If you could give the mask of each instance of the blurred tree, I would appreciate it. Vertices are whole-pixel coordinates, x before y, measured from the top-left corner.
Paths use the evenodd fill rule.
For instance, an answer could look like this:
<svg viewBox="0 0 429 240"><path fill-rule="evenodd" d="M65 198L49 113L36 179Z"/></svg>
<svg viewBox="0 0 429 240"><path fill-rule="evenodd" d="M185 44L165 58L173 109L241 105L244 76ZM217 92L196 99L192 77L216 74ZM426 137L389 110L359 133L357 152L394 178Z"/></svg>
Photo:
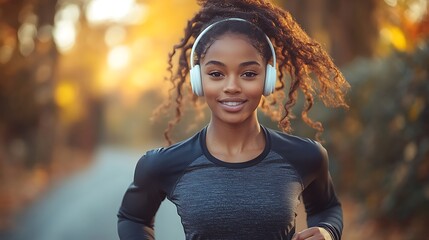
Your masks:
<svg viewBox="0 0 429 240"><path fill-rule="evenodd" d="M326 137L331 155L342 171L336 172L339 187L343 193L349 194L365 205L365 210L360 217L364 219L377 219L381 227L380 231L387 234L393 229L401 229L404 239L421 239L429 233L426 224L429 220L429 141L429 41L420 44L413 53L406 53L396 52L387 58L370 60L359 60L344 69L344 73L351 84L353 89L350 96L350 110L345 115L339 112L331 112L323 122L328 122Z"/></svg>
<svg viewBox="0 0 429 240"><path fill-rule="evenodd" d="M93 78L89 70L85 75L85 68L62 69L62 64L59 45L66 43L71 39L64 30L66 26L58 21L68 18L79 18L79 6L83 5L83 1L31 0L0 0L0 7L0 230L11 215L28 201L34 199L50 182L49 178L64 175L71 172L72 168L79 166L86 162L97 141L101 111L101 107L97 98L91 96L86 84ZM89 63L86 69L93 69ZM75 62L82 60L76 57ZM65 7L70 7L64 12Z"/></svg>
<svg viewBox="0 0 429 240"><path fill-rule="evenodd" d="M377 15L382 1L372 0L351 1L345 0L288 0L281 1L283 6L290 11L300 25L307 31L309 35L315 38L324 45L338 65L343 65L351 61L358 56L372 57L374 52L378 38L379 26Z"/></svg>
<svg viewBox="0 0 429 240"><path fill-rule="evenodd" d="M55 67L58 54L54 44L50 30L54 21L56 0L32 1L3 1L0 6L0 80L0 137L2 152L7 154L10 159L21 159L27 166L48 161L51 157L51 147L53 142L55 125L55 109L52 95L54 84Z"/></svg>
<svg viewBox="0 0 429 240"><path fill-rule="evenodd" d="M429 31L429 24L427 16L429 5L426 0L386 0L382 1L372 0L353 1L343 0L278 0L297 20L306 31L324 45L339 66L343 66L352 61L357 57L373 57L383 55L388 55L392 47L402 51L412 51L420 39L422 39Z"/></svg>
<svg viewBox="0 0 429 240"><path fill-rule="evenodd" d="M14 170L21 168L47 167L52 158L53 151L52 147L55 138L56 110L52 95L55 83L55 72L58 53L52 38L51 30L54 22L56 0L40 0L14 1L2 0L0 4L0 203L0 230L6 224L8 217L39 189L46 183L43 171L36 171L31 180L33 184L32 191L23 192L21 183L23 176Z"/></svg>

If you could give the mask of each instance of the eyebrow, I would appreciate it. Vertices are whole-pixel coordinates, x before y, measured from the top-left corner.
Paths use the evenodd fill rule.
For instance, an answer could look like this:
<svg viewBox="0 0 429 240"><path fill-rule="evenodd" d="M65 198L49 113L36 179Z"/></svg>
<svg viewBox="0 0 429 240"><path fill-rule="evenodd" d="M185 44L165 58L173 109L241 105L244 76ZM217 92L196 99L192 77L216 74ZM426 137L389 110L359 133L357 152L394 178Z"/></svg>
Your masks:
<svg viewBox="0 0 429 240"><path fill-rule="evenodd" d="M240 63L239 67L243 67L251 65L255 65L262 66L256 61L249 61L241 63ZM222 67L226 66L225 64L219 61L213 60L209 61L205 64L205 66L213 64L212 65L224 66Z"/></svg>

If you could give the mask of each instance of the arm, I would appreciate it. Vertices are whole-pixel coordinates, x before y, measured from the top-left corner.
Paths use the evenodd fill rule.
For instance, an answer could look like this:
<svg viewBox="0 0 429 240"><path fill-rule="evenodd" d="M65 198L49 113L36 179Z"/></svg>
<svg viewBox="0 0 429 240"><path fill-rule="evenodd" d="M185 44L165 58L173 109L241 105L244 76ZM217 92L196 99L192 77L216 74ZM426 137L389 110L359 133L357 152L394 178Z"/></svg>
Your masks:
<svg viewBox="0 0 429 240"><path fill-rule="evenodd" d="M317 144L323 159L322 160L314 179L306 188L302 194L307 214L307 222L309 228L315 227L323 228L319 229L322 234L327 231L333 240L340 240L341 238L343 226L343 218L341 205L336 196L330 174L328 168L328 156L326 150L319 144Z"/></svg>
<svg viewBox="0 0 429 240"><path fill-rule="evenodd" d="M159 188L158 176L155 173L152 159L145 155L138 162L135 171L134 180L127 190L123 198L118 214L118 233L121 240L143 239L148 240L154 239L154 217L161 203L165 199L165 195Z"/></svg>

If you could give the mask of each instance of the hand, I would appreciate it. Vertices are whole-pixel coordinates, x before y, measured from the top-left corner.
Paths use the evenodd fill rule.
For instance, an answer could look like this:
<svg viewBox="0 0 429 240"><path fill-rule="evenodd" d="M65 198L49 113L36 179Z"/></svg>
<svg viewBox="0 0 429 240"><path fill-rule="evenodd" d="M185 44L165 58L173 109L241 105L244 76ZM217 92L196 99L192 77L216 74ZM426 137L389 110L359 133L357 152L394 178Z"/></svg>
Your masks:
<svg viewBox="0 0 429 240"><path fill-rule="evenodd" d="M292 239L293 240L332 240L331 236L327 230L323 228L319 227L313 227L304 230L298 233L295 233L295 234Z"/></svg>

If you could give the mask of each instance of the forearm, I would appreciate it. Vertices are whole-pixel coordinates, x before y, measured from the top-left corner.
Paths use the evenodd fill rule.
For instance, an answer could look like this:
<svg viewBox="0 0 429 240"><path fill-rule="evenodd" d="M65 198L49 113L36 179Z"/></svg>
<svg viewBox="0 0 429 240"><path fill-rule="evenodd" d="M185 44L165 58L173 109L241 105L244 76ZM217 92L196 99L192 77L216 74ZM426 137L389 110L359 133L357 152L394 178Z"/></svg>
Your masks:
<svg viewBox="0 0 429 240"><path fill-rule="evenodd" d="M321 212L315 214L311 214L307 216L307 222L309 227L321 227L327 230L330 234L333 240L340 240L341 238L343 226L343 217L341 205L339 203Z"/></svg>
<svg viewBox="0 0 429 240"><path fill-rule="evenodd" d="M343 215L341 205L336 195L333 183L329 171L329 162L327 152L319 143L318 145L323 160L318 168L317 175L306 188L302 194L307 214L307 222L309 227L320 227L327 230L330 234L333 240L340 240L341 238L343 226Z"/></svg>
<svg viewBox="0 0 429 240"><path fill-rule="evenodd" d="M124 240L153 240L155 239L154 235L154 231L153 227L149 226L139 223L120 217L119 218L118 223L117 228L118 226L118 231L119 239Z"/></svg>

